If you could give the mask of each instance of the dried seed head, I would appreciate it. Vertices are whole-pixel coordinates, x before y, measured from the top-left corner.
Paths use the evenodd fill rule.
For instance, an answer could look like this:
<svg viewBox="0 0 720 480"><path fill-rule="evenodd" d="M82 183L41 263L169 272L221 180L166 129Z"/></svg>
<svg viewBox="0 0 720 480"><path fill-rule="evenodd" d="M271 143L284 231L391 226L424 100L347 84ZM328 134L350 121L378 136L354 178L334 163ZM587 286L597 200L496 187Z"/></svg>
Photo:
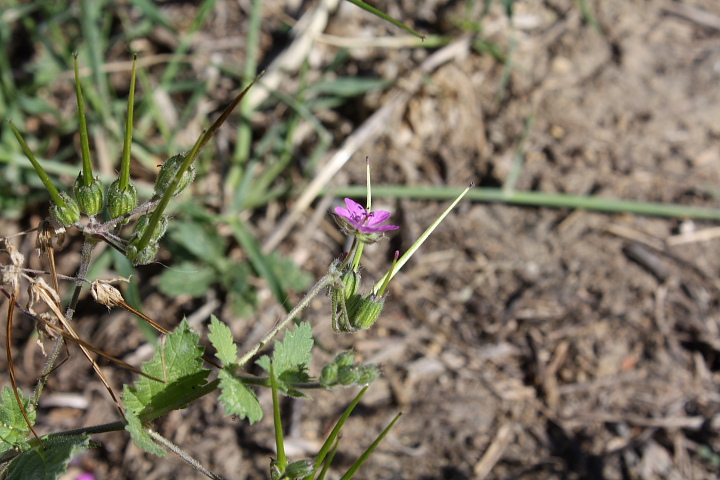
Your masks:
<svg viewBox="0 0 720 480"><path fill-rule="evenodd" d="M53 248L59 251L62 250L65 239L66 231L65 227L59 225L52 221L44 220L38 225L38 233L35 246L37 250L38 256L47 255L49 250ZM53 246L53 237L55 237L55 241Z"/></svg>
<svg viewBox="0 0 720 480"><path fill-rule="evenodd" d="M94 281L91 285L91 294L97 302L109 308L111 308L123 305L125 302L120 291L112 285L99 281Z"/></svg>
<svg viewBox="0 0 720 480"><path fill-rule="evenodd" d="M17 290L19 286L19 280L22 273L22 266L24 263L24 256L18 251L14 245L5 240L5 250L8 254L10 258L10 265L4 265L0 266L0 284L5 285L10 285L13 291Z"/></svg>
<svg viewBox="0 0 720 480"><path fill-rule="evenodd" d="M32 278L28 287L28 303L26 309L32 313L36 313L31 308L40 301L44 302L58 319L64 318L64 315L61 310L61 303L59 295L54 289L47 284L43 278Z"/></svg>
<svg viewBox="0 0 720 480"><path fill-rule="evenodd" d="M57 323L56 317L48 312L39 315L39 317L42 321L36 323L36 328L38 333L38 337L36 343L42 352L43 356L47 357L43 342L47 338L54 341L58 335L54 329L48 327L49 325L53 325Z"/></svg>

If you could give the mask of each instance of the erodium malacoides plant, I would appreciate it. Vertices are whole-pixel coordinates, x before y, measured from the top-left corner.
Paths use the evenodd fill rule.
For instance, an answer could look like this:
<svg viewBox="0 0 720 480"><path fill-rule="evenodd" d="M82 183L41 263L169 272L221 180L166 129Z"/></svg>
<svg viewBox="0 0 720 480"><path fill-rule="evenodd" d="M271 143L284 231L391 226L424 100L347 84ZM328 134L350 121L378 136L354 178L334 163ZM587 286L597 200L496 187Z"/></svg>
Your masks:
<svg viewBox="0 0 720 480"><path fill-rule="evenodd" d="M259 342L241 354L228 326L212 316L208 338L216 352L213 358L206 356L198 334L183 320L174 330L130 307L114 284L128 279L91 279L87 278L95 245L104 241L137 265L153 262L171 218L164 213L169 202L190 185L195 177L193 161L253 85L241 92L206 132L200 136L190 151L173 156L160 168L152 197L141 203L130 176L135 74L134 61L120 176L107 187L93 174L77 59L75 59L76 85L80 128L82 169L68 194L58 190L28 147L16 126L7 121L51 197L50 216L36 228L38 250L47 265L47 272L30 271L11 238L2 238L3 263L0 267L0 291L7 299L6 350L11 384L0 393L0 478L56 479L75 455L92 446L91 436L114 430L126 430L139 448L163 457L171 450L209 478L219 477L153 429L153 420L218 390L225 413L254 423L264 416L254 389L267 387L272 391L276 454L270 465L270 478L324 479L339 443L339 434L346 419L380 371L377 365L358 363L352 350L338 353L334 360L323 366L318 379L308 375L314 338L310 324L302 321L291 330L288 326L317 294L327 292L331 303L330 321L315 328L330 328L339 333L351 333L372 327L380 319L390 281L470 188L466 189L401 258L397 251L392 266L385 276L366 292L362 289L361 264L364 246L383 240L385 233L400 228L389 224L390 212L371 209L370 164L367 160L368 191L366 207L349 198L331 213L343 233L353 238L351 249L329 265L328 273ZM38 402L48 375L52 372L65 342L76 343L98 374L118 411L120 419L101 425L39 436L34 427ZM81 288L88 283L94 300L110 308L123 308L137 315L165 336L152 359L137 368L110 356L80 338L72 327ZM291 461L285 455L278 394L306 397L312 389L332 389L340 386L361 388L315 456ZM32 396L18 390L12 354L12 321L15 316L34 319L40 337L55 341ZM84 238L78 269L73 277L62 276L55 268L55 251L72 232L79 232ZM97 365L94 355L100 355L140 375L133 385L125 385L119 399ZM350 479L398 419L399 414L342 476ZM284 339L275 341L272 350L255 361L266 375L251 375L244 372L251 359L284 329ZM72 294L67 305L62 303L60 282L70 282Z"/></svg>

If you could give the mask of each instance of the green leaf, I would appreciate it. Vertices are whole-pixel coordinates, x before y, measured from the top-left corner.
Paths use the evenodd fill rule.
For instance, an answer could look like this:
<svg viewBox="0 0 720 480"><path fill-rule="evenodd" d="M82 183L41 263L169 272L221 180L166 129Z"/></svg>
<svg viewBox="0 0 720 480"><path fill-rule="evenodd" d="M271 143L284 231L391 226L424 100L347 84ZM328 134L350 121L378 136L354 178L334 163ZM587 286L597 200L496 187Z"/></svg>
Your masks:
<svg viewBox="0 0 720 480"><path fill-rule="evenodd" d="M308 92L315 94L323 94L342 97L352 97L364 94L370 91L384 89L390 87L393 82L381 79L373 78L349 77L340 77L329 80L322 80L311 84L308 88Z"/></svg>
<svg viewBox="0 0 720 480"><path fill-rule="evenodd" d="M156 378L163 379L165 383L143 377L136 381L133 386L125 386L122 398L127 411L128 423L126 428L140 447L152 453L158 454L156 449L152 448L149 442L155 445L145 431L140 418L143 414L153 412L153 416L157 413L184 408L193 392L206 383L206 379L210 371L202 368L204 348L198 345L199 335L191 330L185 319L179 327L168 335L151 361L142 363L143 372Z"/></svg>
<svg viewBox="0 0 720 480"><path fill-rule="evenodd" d="M210 333L208 337L214 347L217 351L216 355L224 365L231 365L237 361L237 353L238 347L234 342L230 328L225 324L220 321L213 315L211 317L211 323L209 327Z"/></svg>
<svg viewBox="0 0 720 480"><path fill-rule="evenodd" d="M280 287L284 290L303 291L308 289L312 284L314 277L310 274L301 268L294 262L291 259L283 257L275 251L266 256L266 260L275 274L279 281Z"/></svg>
<svg viewBox="0 0 720 480"><path fill-rule="evenodd" d="M424 36L407 26L391 17L379 10L366 3L361 0L348 0L348 1L373 14L399 27L420 38L424 38Z"/></svg>
<svg viewBox="0 0 720 480"><path fill-rule="evenodd" d="M163 458L167 456L167 452L162 447L155 443L148 433L145 427L137 414L130 410L129 409L126 413L127 424L125 428L131 435L133 442L144 451L151 453ZM125 391L122 398L127 402L133 397L135 402L141 402L131 392Z"/></svg>
<svg viewBox="0 0 720 480"><path fill-rule="evenodd" d="M275 341L275 347L273 353L273 363L275 373L279 379L285 372L291 370L296 371L304 371L312 359L311 350L313 345L312 330L309 322L302 322L296 328L294 332L288 329L285 334L284 342ZM270 359L265 355L258 360L257 363L270 374Z"/></svg>
<svg viewBox="0 0 720 480"><path fill-rule="evenodd" d="M205 295L210 287L217 279L217 272L209 266L190 262L182 262L173 266L171 270L164 270L160 276L158 287L162 293L170 297L176 297L182 295L189 295L196 298Z"/></svg>
<svg viewBox="0 0 720 480"><path fill-rule="evenodd" d="M55 480L66 472L68 463L76 456L89 447L90 435L82 434L81 435L61 436L46 438L43 442L46 448L45 450L39 445L32 449L24 452L10 462L7 472L7 479Z"/></svg>
<svg viewBox="0 0 720 480"><path fill-rule="evenodd" d="M221 260L225 261L225 242L212 225L205 222L197 221L176 221L168 232L168 236L175 242L187 250L197 258L202 259L208 263L212 263Z"/></svg>
<svg viewBox="0 0 720 480"><path fill-rule="evenodd" d="M4 452L25 441L30 430L23 416L13 391L11 387L6 386L3 390L0 396L0 453ZM22 392L18 390L20 397L29 419L34 425L36 414L35 410L30 408L30 400L22 397Z"/></svg>
<svg viewBox="0 0 720 480"><path fill-rule="evenodd" d="M228 292L227 297L227 301L233 314L238 317L245 317L254 315L257 303L257 294L250 283L251 271L251 267L245 263L235 263L230 271L228 271L224 280Z"/></svg>
<svg viewBox="0 0 720 480"><path fill-rule="evenodd" d="M262 419L263 412L255 394L238 379L229 372L222 369L219 373L221 393L219 399L223 405L226 415L236 415L242 419L247 418L251 424Z"/></svg>

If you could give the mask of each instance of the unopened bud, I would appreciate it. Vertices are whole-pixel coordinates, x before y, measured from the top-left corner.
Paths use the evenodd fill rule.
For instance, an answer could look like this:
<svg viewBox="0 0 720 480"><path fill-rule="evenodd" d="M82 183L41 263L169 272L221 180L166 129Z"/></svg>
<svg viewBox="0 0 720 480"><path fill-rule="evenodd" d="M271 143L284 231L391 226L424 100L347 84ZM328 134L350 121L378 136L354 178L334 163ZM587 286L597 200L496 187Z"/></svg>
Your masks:
<svg viewBox="0 0 720 480"><path fill-rule="evenodd" d="M314 473L315 469L314 463L312 459L303 459L290 463L286 466L284 474L286 478L300 478L305 477Z"/></svg>
<svg viewBox="0 0 720 480"><path fill-rule="evenodd" d="M338 354L335 359L334 362L340 367L353 365L355 362L355 353L351 350L349 351L345 351Z"/></svg>
<svg viewBox="0 0 720 480"><path fill-rule="evenodd" d="M329 386L333 385L337 383L338 375L338 367L337 363L333 362L324 366L319 380L323 386Z"/></svg>
<svg viewBox="0 0 720 480"><path fill-rule="evenodd" d="M53 218L64 227L68 227L73 224L78 222L80 219L80 208L74 198L64 193L60 192L60 198L62 198L65 203L64 207L53 202L50 206L50 216Z"/></svg>
<svg viewBox="0 0 720 480"><path fill-rule="evenodd" d="M95 215L101 211L103 204L103 187L98 177L93 179L89 185L85 185L82 172L81 172L74 183L73 187L73 191L78 202L81 211L87 215Z"/></svg>
<svg viewBox="0 0 720 480"><path fill-rule="evenodd" d="M357 383L361 376L361 372L360 368L356 364L351 366L347 366L339 368L338 377L338 381L341 385L346 386L353 385Z"/></svg>
<svg viewBox="0 0 720 480"><path fill-rule="evenodd" d="M352 313L350 313L350 306L348 306L348 311L351 326L360 329L367 329L377 321L384 306L385 297L376 295L371 293L365 297L359 302L352 304Z"/></svg>
<svg viewBox="0 0 720 480"><path fill-rule="evenodd" d="M109 214L112 220L113 219L120 217L129 213L134 210L137 205L138 196L136 187L129 182L124 190L120 188L120 180L118 179L112 183L108 189L107 205Z"/></svg>
<svg viewBox="0 0 720 480"><path fill-rule="evenodd" d="M126 256L134 266L143 265L150 263L154 260L160 246L155 242L150 244L142 250L138 251L136 245L132 243L129 243L126 249Z"/></svg>
<svg viewBox="0 0 720 480"><path fill-rule="evenodd" d="M50 208L50 215L65 228L78 222L80 218L80 211L78 203L73 198L66 194L61 192L59 194L66 206L61 206L53 202Z"/></svg>
<svg viewBox="0 0 720 480"><path fill-rule="evenodd" d="M163 164L158 174L155 186L154 193L154 197L162 197L165 193L179 170L182 164L186 158L185 154L179 154L172 157ZM196 174L195 167L191 164L179 180L172 197L179 195L194 179Z"/></svg>
<svg viewBox="0 0 720 480"><path fill-rule="evenodd" d="M344 299L345 301L349 300L352 296L356 294L360 286L361 282L361 277L360 273L353 270L349 270L342 274L341 280L344 286L343 289Z"/></svg>
<svg viewBox="0 0 720 480"><path fill-rule="evenodd" d="M379 375L379 366L372 364L367 364L360 367L360 375L357 381L357 384L362 385L367 385L371 383L377 379Z"/></svg>
<svg viewBox="0 0 720 480"><path fill-rule="evenodd" d="M151 216L150 214L144 214L139 217L134 225L132 234L130 238L131 243L140 239L145 233L149 224ZM169 223L167 215L161 215L160 219L154 229L150 239L150 243L157 243L165 233Z"/></svg>

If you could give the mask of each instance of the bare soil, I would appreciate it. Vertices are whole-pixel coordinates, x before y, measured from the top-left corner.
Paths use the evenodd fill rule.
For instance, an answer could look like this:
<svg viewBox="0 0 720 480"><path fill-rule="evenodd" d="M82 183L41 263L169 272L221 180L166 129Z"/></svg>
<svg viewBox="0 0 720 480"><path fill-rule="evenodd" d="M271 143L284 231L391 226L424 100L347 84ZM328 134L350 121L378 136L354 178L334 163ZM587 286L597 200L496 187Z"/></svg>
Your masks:
<svg viewBox="0 0 720 480"><path fill-rule="evenodd" d="M350 464L400 410L404 416L356 476L363 479L715 479L720 465L720 283L720 243L711 222L464 201L392 283L385 313L374 328L351 336L331 332L327 298L318 299L305 317L315 325L319 343L332 352L352 347L364 361L382 363L384 372L346 426L332 478ZM720 173L720 4L713 0L587 1L598 24L594 27L571 0L514 1L514 27L497 1L482 21L482 32L465 43L458 21L480 11L484 2L378 1L377 7L427 33L456 37L444 60L428 67L427 60L439 50L381 47L353 49L340 74L399 79L396 88L370 94L326 115L336 148L387 105L393 106L379 132L367 137L329 186L363 185L366 154L373 160L374 183L419 186L502 186L510 174L516 152L525 154L516 189L719 208ZM227 417L213 396L157 422L157 429L225 479L265 478L273 452L271 417L253 426ZM84 359L77 353L51 377L46 397L62 404L61 392L80 402L80 407L41 408L38 426L44 432L114 421L118 414ZM102 445L84 455L76 464L103 479L201 478L174 455L162 460L139 451L124 433L97 436ZM356 391L348 388L285 403L291 457L311 456ZM302 218L276 248L319 276L342 249L322 201L302 211ZM448 204L439 201L374 198L376 207L391 210L402 229L388 241L367 249L366 281L382 276L395 249L405 250ZM221 0L191 48L201 76L210 54L242 66L248 4ZM80 335L111 353L136 362L146 356L143 338L129 316L96 308L79 322ZM331 11L325 34L366 39L402 36L403 32L347 3ZM289 9L283 2L266 2L262 46L266 67L292 43L277 31L281 23L314 5ZM281 314L269 297L258 319L236 319L220 304L212 310L232 327L242 345L250 345ZM43 363L26 327L16 323L16 369L28 387ZM214 300L212 294L202 303L162 298L150 285L143 291L147 313L164 318L189 314ZM269 238L292 202L270 206L255 215L259 238ZM313 46L310 78L331 61L339 49L326 37ZM195 12L191 3L167 2L162 9L178 28L187 28ZM509 52L509 77L498 59L471 46L478 38ZM145 56L168 47L159 32L144 40ZM104 370L118 387L133 376L108 364ZM222 106L233 93L221 83L215 99ZM253 119L258 130L270 124L273 112ZM291 92L298 75L287 74L283 89ZM317 365L332 358L332 353L317 352ZM268 392L259 393L268 414Z"/></svg>

